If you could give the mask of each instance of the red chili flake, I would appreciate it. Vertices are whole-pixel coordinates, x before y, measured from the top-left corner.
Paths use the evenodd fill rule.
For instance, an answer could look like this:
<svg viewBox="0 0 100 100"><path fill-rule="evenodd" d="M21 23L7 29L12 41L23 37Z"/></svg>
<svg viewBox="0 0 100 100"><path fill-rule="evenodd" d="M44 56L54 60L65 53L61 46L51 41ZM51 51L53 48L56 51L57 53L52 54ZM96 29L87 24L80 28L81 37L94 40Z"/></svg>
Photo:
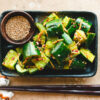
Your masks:
<svg viewBox="0 0 100 100"><path fill-rule="evenodd" d="M78 52L78 50L72 50L72 52Z"/></svg>
<svg viewBox="0 0 100 100"><path fill-rule="evenodd" d="M75 24L73 27L74 28L76 28Z"/></svg>
<svg viewBox="0 0 100 100"><path fill-rule="evenodd" d="M37 61L43 60L43 58L36 58Z"/></svg>
<svg viewBox="0 0 100 100"><path fill-rule="evenodd" d="M13 60L16 58L12 57L12 61Z"/></svg>
<svg viewBox="0 0 100 100"><path fill-rule="evenodd" d="M40 68L40 70L43 70L43 68Z"/></svg>
<svg viewBox="0 0 100 100"><path fill-rule="evenodd" d="M5 64L5 62L1 63L4 64Z"/></svg>
<svg viewBox="0 0 100 100"><path fill-rule="evenodd" d="M37 48L40 50L41 52L41 48Z"/></svg>
<svg viewBox="0 0 100 100"><path fill-rule="evenodd" d="M47 46L45 45L44 43L43 47Z"/></svg>
<svg viewBox="0 0 100 100"><path fill-rule="evenodd" d="M75 50L75 52L78 52L78 50Z"/></svg>
<svg viewBox="0 0 100 100"><path fill-rule="evenodd" d="M49 19L49 17L47 20L48 23Z"/></svg>
<svg viewBox="0 0 100 100"><path fill-rule="evenodd" d="M73 22L70 23L73 24Z"/></svg>
<svg viewBox="0 0 100 100"><path fill-rule="evenodd" d="M76 33L75 36L77 35Z"/></svg>

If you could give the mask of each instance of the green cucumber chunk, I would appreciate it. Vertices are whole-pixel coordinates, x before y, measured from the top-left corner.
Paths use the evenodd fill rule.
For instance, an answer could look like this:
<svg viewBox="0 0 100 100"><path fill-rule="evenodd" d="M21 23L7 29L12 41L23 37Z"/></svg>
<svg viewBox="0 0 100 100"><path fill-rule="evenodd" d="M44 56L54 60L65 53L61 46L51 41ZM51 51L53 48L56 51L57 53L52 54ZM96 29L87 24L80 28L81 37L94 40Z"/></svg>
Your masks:
<svg viewBox="0 0 100 100"><path fill-rule="evenodd" d="M87 33L87 37L86 44L87 47L91 46L92 43L94 39L96 34L94 33Z"/></svg>
<svg viewBox="0 0 100 100"><path fill-rule="evenodd" d="M28 68L29 74L33 74L39 70L36 68Z"/></svg>
<svg viewBox="0 0 100 100"><path fill-rule="evenodd" d="M17 72L20 74L24 74L28 73L28 69L23 68L18 64L16 64L16 68L15 66Z"/></svg>
<svg viewBox="0 0 100 100"><path fill-rule="evenodd" d="M62 36L62 37L64 40L64 41L66 44L67 45L71 44L73 42L71 38L67 33L63 33Z"/></svg>
<svg viewBox="0 0 100 100"><path fill-rule="evenodd" d="M58 19L60 18L54 13L50 14L43 22L44 27L46 24L47 23L53 20Z"/></svg>
<svg viewBox="0 0 100 100"><path fill-rule="evenodd" d="M85 31L80 30L76 30L76 32L75 32L73 40L81 44L85 42L87 38L85 33L83 32Z"/></svg>
<svg viewBox="0 0 100 100"><path fill-rule="evenodd" d="M41 52L41 56L43 59L44 60L37 61L34 63L37 68L37 69L42 70L43 70L50 60L43 52Z"/></svg>
<svg viewBox="0 0 100 100"><path fill-rule="evenodd" d="M39 41L38 36L40 34L36 34L33 38L34 41L37 42L40 42L42 45L45 44L46 40L46 36L44 35L43 34L40 38L40 41Z"/></svg>
<svg viewBox="0 0 100 100"><path fill-rule="evenodd" d="M63 32L63 27L61 19L58 19L51 21L46 24L46 26L47 32L49 37L60 36L61 36L61 35Z"/></svg>
<svg viewBox="0 0 100 100"><path fill-rule="evenodd" d="M62 21L62 23L67 30L73 23L74 22L73 19L67 16L66 15Z"/></svg>
<svg viewBox="0 0 100 100"><path fill-rule="evenodd" d="M51 53L56 59L58 63L62 62L68 55L70 52L70 51L67 45L66 45L62 42L61 42L57 43L57 44L53 49L51 52Z"/></svg>
<svg viewBox="0 0 100 100"><path fill-rule="evenodd" d="M92 23L88 22L86 19L79 17L76 19L76 22L79 26L81 23L81 31L82 29L85 33L89 32L90 29L92 25Z"/></svg>
<svg viewBox="0 0 100 100"><path fill-rule="evenodd" d="M68 33L71 37L72 38L73 38L75 31L80 27L76 24L71 25L68 29Z"/></svg>
<svg viewBox="0 0 100 100"><path fill-rule="evenodd" d="M15 70L15 65L17 62L19 58L19 54L15 51L13 50L9 50L6 56L5 57L3 63L2 61L2 65L11 70Z"/></svg>
<svg viewBox="0 0 100 100"><path fill-rule="evenodd" d="M46 32L46 28L40 23L36 23L36 27L38 28L40 32L42 31Z"/></svg>
<svg viewBox="0 0 100 100"><path fill-rule="evenodd" d="M85 68L87 63L85 63L87 62L80 59L74 58L72 61L70 68L73 69L84 69Z"/></svg>
<svg viewBox="0 0 100 100"><path fill-rule="evenodd" d="M25 59L27 57L35 56L39 56L40 54L40 52L36 45L35 41L33 42L29 42L25 44L24 43L23 50L23 58Z"/></svg>
<svg viewBox="0 0 100 100"><path fill-rule="evenodd" d="M84 57L89 61L90 61L92 64L95 58L95 56L92 52L91 54L91 51L87 49L82 48L81 47L80 52L83 56Z"/></svg>

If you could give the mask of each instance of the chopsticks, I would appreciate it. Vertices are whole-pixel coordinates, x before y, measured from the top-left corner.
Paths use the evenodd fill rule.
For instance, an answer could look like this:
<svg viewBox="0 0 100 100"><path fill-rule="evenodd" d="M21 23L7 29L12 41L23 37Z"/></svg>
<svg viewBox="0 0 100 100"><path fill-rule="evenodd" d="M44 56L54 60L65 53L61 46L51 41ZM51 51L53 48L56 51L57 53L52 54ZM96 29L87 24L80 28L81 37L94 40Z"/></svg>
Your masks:
<svg viewBox="0 0 100 100"><path fill-rule="evenodd" d="M31 86L4 86L0 87L0 90L4 90L17 91L23 91L38 92L42 92L57 93L64 93L68 94L66 93L71 94L84 94L88 95L86 94L91 95L100 95L100 85L35 85Z"/></svg>

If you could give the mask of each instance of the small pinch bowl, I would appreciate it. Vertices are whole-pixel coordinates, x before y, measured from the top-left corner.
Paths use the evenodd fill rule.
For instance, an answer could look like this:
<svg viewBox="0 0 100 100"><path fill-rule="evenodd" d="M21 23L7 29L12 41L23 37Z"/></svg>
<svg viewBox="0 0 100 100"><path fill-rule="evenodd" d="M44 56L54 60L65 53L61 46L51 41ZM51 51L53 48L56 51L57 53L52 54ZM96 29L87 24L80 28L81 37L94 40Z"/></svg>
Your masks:
<svg viewBox="0 0 100 100"><path fill-rule="evenodd" d="M4 39L10 43L18 45L20 45L24 44L29 41L32 37L33 36L35 27L34 26L34 20L31 15L30 15L27 13L23 11L12 11L10 12L4 16L4 17L1 22L1 33ZM26 18L29 22L31 27L28 35L24 38L20 40L14 40L9 37L6 33L6 29L5 28L7 22L11 17L15 17L13 16L22 16Z"/></svg>

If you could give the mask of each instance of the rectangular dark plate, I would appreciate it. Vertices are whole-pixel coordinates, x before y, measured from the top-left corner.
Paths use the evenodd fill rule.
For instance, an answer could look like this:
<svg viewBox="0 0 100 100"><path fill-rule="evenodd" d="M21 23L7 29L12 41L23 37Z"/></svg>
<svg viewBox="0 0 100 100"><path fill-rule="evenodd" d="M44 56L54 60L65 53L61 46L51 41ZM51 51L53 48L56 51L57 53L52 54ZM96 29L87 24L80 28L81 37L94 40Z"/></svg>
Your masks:
<svg viewBox="0 0 100 100"><path fill-rule="evenodd" d="M40 77L91 77L95 75L97 70L98 56L97 58L98 54L97 56L98 50L98 26L97 17L94 13L85 11L57 11L56 13L62 17L65 16L67 16L75 18L79 17L83 17L89 21L93 24L91 29L91 33L92 32L96 33L96 37L90 49L91 49L91 50L96 56L95 61L92 63L88 63L88 65L87 65L85 70L84 71L80 70L45 70L38 72L33 75L26 75L24 76ZM11 76L15 77L16 76L20 76L20 75L16 73L18 72L12 71L11 71L2 66L2 64L1 64L3 60L3 59L10 48L11 49L15 47L15 45L10 44L4 40L2 36L0 34L0 67L1 67L0 69L2 74L7 76ZM51 13L53 12L39 11L25 11L27 12L34 18L35 22L41 21L42 20ZM6 11L2 13L0 18L0 22L4 16L9 12L11 11Z"/></svg>

